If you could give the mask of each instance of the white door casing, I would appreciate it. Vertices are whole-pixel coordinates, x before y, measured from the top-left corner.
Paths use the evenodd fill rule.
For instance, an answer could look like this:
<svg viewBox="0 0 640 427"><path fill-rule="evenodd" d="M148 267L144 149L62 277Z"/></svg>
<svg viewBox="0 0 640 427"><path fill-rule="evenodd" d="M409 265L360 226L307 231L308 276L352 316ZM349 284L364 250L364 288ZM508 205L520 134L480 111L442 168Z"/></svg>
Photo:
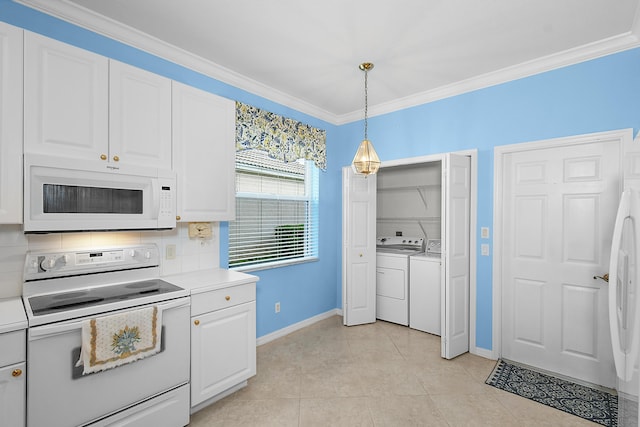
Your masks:
<svg viewBox="0 0 640 427"><path fill-rule="evenodd" d="M496 208L494 214L495 245L494 250L494 309L500 314L497 338L502 357L582 380L610 387L614 386L613 365L607 319L607 284L593 278L607 272L614 214L621 186L620 143L631 136L628 131L586 135L496 149Z"/></svg>
<svg viewBox="0 0 640 427"><path fill-rule="evenodd" d="M441 341L441 356L450 359L469 351L470 325L469 317L470 291L470 242L471 162L468 156L449 154L444 155L442 171L442 194L444 211L442 217L442 233L443 242L442 246L443 258L441 280L441 291L442 323L443 333Z"/></svg>
<svg viewBox="0 0 640 427"><path fill-rule="evenodd" d="M343 222L342 226L343 246L342 254L343 324L350 326L376 322L376 317L376 195L377 181L375 175L366 177L354 173L351 167L343 167Z"/></svg>

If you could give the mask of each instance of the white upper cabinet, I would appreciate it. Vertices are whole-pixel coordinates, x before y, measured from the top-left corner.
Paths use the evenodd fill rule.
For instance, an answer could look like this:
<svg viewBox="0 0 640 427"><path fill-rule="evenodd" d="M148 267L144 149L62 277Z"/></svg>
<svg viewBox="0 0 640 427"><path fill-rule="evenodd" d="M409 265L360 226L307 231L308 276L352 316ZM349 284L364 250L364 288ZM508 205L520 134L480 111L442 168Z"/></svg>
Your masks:
<svg viewBox="0 0 640 427"><path fill-rule="evenodd" d="M0 22L0 224L22 223L22 146L23 102L22 97L23 77L23 57L22 53L23 31L16 27Z"/></svg>
<svg viewBox="0 0 640 427"><path fill-rule="evenodd" d="M171 169L171 80L149 72L25 30L25 82L24 87L25 117L24 152L83 159L97 160Z"/></svg>
<svg viewBox="0 0 640 427"><path fill-rule="evenodd" d="M25 152L86 159L98 159L101 154L108 155L108 58L96 54L25 30L24 35L24 146Z"/></svg>
<svg viewBox="0 0 640 427"><path fill-rule="evenodd" d="M109 102L109 160L156 167L169 170L172 166L171 157L171 80L144 70L117 61L111 60L109 72Z"/></svg>
<svg viewBox="0 0 640 427"><path fill-rule="evenodd" d="M235 219L235 102L231 100L173 81L173 153L174 169L178 177L178 195L177 212L180 221L226 221Z"/></svg>

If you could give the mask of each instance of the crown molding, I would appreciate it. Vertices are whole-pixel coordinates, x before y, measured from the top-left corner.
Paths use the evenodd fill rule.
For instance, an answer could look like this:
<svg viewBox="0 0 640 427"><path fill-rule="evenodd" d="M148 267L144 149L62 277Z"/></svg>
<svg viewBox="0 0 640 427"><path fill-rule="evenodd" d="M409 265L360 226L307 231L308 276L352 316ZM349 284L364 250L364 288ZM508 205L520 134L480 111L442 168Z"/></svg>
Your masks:
<svg viewBox="0 0 640 427"><path fill-rule="evenodd" d="M427 91L368 107L369 117L377 116L428 103L515 80L594 59L640 46L640 40L634 27L634 31L540 58L481 75ZM338 117L337 125L353 122L362 118L363 111L355 111Z"/></svg>
<svg viewBox="0 0 640 427"><path fill-rule="evenodd" d="M364 112L360 110L341 115L336 115L309 103L256 81L189 52L66 0L12 0L15 2L45 13L185 67L250 93L270 100L335 125L340 125L361 120ZM631 30L627 33L519 64L385 103L369 106L369 117L377 116L443 99L586 61L640 46L640 9L638 7Z"/></svg>
<svg viewBox="0 0 640 427"><path fill-rule="evenodd" d="M42 12L151 54L203 74L227 84L278 103L335 125L337 116L298 98L291 96L201 57L128 26L66 0L12 0L15 2Z"/></svg>

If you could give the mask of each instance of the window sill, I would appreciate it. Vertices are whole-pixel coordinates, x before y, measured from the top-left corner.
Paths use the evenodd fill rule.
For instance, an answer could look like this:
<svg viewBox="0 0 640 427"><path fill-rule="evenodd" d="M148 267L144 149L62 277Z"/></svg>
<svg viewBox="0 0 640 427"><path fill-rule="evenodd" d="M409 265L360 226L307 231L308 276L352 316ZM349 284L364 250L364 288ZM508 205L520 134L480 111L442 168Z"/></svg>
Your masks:
<svg viewBox="0 0 640 427"><path fill-rule="evenodd" d="M229 267L230 270L245 272L252 272L257 271L277 268L306 263L315 262L319 261L319 257L306 257L296 259L272 262L245 266Z"/></svg>

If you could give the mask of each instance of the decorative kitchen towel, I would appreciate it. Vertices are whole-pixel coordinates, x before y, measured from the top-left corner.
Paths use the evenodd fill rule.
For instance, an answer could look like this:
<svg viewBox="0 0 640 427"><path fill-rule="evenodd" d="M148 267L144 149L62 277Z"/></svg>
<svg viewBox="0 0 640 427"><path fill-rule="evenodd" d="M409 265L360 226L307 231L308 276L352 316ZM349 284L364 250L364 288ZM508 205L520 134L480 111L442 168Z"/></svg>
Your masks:
<svg viewBox="0 0 640 427"><path fill-rule="evenodd" d="M112 315L94 318L83 322L82 327L82 343L80 357L75 366L84 366L83 375L101 371L112 368L150 356L159 352L161 347L161 327L162 323L161 310L154 306Z"/></svg>

